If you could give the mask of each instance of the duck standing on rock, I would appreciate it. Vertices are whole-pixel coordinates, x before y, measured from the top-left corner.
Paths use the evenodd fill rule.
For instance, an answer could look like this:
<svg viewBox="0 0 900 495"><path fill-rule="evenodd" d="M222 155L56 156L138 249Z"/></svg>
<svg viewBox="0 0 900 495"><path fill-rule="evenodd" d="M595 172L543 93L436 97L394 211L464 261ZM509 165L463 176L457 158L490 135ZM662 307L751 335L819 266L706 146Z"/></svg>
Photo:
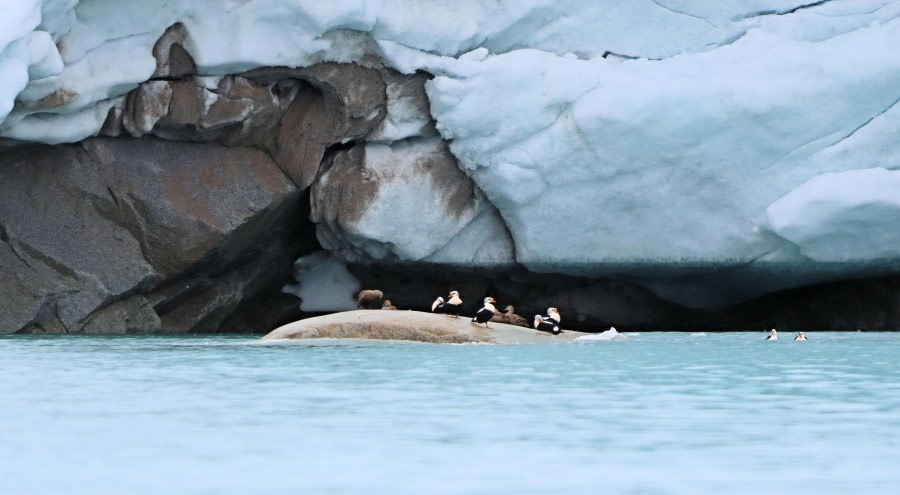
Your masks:
<svg viewBox="0 0 900 495"><path fill-rule="evenodd" d="M534 328L537 330L553 333L555 335L562 333L562 330L558 327L561 320L561 316L556 308L550 307L547 311L547 316L535 315L534 320Z"/></svg>
<svg viewBox="0 0 900 495"><path fill-rule="evenodd" d="M528 321L523 317L515 313L513 305L507 305L504 312L495 314L490 321L525 327L529 327Z"/></svg>
<svg viewBox="0 0 900 495"><path fill-rule="evenodd" d="M489 328L488 323L496 313L496 309L492 303L496 301L491 297L486 297L484 300L484 306L474 316L471 321L473 323L484 323L485 328Z"/></svg>
<svg viewBox="0 0 900 495"><path fill-rule="evenodd" d="M432 304L432 312L437 313L442 313L451 315L454 317L458 317L462 302L457 291L451 291L446 302L442 297L438 297Z"/></svg>

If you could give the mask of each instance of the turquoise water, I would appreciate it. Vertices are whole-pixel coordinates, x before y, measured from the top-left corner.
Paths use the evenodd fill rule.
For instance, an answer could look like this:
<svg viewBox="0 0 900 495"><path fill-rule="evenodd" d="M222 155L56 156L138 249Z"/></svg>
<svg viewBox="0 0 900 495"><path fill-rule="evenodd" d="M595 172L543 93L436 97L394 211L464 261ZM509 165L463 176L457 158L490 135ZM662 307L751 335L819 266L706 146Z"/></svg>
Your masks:
<svg viewBox="0 0 900 495"><path fill-rule="evenodd" d="M712 334L648 333L610 342L527 345L436 345L392 342L314 341L281 345L254 345L251 337L0 337L0 494L398 494L597 494L886 494L900 491L900 333L810 333L808 342L765 342L763 333Z"/></svg>

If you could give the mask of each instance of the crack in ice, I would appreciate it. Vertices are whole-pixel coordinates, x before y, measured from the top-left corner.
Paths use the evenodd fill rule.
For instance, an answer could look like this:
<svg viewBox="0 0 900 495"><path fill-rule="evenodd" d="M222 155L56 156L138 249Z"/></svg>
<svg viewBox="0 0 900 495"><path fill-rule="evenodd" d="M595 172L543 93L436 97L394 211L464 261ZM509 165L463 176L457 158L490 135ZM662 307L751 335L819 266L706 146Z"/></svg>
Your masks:
<svg viewBox="0 0 900 495"><path fill-rule="evenodd" d="M900 97L898 97L886 108L880 112L870 118L855 128L849 133L843 137L832 143L824 148L825 149L832 147L850 138L860 130L865 127L874 120L889 111L900 102Z"/></svg>
<svg viewBox="0 0 900 495"><path fill-rule="evenodd" d="M760 17L773 16L771 15L779 16L792 14L802 10L810 9L821 6L835 0L820 0L815 2L800 5L791 9L785 10L764 10L750 13L735 17L731 21L739 21L752 18Z"/></svg>
<svg viewBox="0 0 900 495"><path fill-rule="evenodd" d="M663 0L651 0L651 2L662 8L667 11L671 12L678 15L682 15L699 20L704 22L710 26L715 28L716 26L706 18L683 11L680 11L669 7L660 2Z"/></svg>

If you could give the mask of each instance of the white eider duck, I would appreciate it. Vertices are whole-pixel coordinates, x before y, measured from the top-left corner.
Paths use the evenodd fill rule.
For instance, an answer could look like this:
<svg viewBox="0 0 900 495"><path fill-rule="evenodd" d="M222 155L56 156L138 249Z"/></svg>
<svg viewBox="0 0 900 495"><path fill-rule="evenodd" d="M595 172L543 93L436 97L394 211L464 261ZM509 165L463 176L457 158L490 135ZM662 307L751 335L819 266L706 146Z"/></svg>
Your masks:
<svg viewBox="0 0 900 495"><path fill-rule="evenodd" d="M474 316L471 321L473 323L484 323L485 328L489 328L488 323L497 311L496 310L492 303L496 301L491 297L486 297L484 300L484 305Z"/></svg>
<svg viewBox="0 0 900 495"><path fill-rule="evenodd" d="M534 322L534 328L540 331L545 331L557 335L563 331L559 327L561 317L556 308L552 307L547 309L547 316L542 317L539 315L535 315Z"/></svg>
<svg viewBox="0 0 900 495"><path fill-rule="evenodd" d="M807 339L804 333L805 332L798 332L795 338L793 339L796 341L806 341Z"/></svg>
<svg viewBox="0 0 900 495"><path fill-rule="evenodd" d="M432 304L432 311L436 313L442 313L451 315L454 317L458 317L459 312L462 305L462 302L457 291L451 291L446 302L442 297L438 297Z"/></svg>
<svg viewBox="0 0 900 495"><path fill-rule="evenodd" d="M766 337L766 340L778 340L777 330L773 328L773 329L770 330L770 334Z"/></svg>
<svg viewBox="0 0 900 495"><path fill-rule="evenodd" d="M439 296L436 299L432 304L431 308L432 312L436 313L440 313L443 312L442 309L445 302L444 298Z"/></svg>

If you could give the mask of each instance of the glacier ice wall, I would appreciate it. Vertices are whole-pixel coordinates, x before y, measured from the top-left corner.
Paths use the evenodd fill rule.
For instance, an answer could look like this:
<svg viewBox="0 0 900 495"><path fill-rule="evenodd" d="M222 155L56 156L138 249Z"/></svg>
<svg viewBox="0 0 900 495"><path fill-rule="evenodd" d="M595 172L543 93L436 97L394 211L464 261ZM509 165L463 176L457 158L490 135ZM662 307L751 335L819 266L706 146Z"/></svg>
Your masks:
<svg viewBox="0 0 900 495"><path fill-rule="evenodd" d="M743 280L748 292L776 289L785 282L760 279L758 273L790 266L794 283L861 274L895 273L900 260L894 232L900 231L900 214L895 202L900 166L900 51L900 2L887 0L727 0L655 0L576 2L537 0L504 3L471 0L428 3L406 0L316 2L295 0L198 0L176 4L163 0L5 0L0 24L0 136L14 140L53 143L73 142L95 134L129 91L160 75L155 45L168 28L178 24L185 35L181 43L201 76L222 76L262 67L306 67L326 61L372 66L381 64L407 74L426 72L436 76L425 84L431 116L394 98L377 143L367 145L371 164L378 153L412 167L397 141L422 133L428 116L490 207L477 227L462 229L448 224L421 244L421 219L369 214L365 221L342 225L354 233L353 245L363 250L389 244L398 260L460 261L438 248L452 245L445 234L458 234L480 259L513 260L530 269L602 276L618 273L642 279L642 267L720 267L731 271L722 284ZM692 296L675 277L672 282L647 282L660 296L690 304ZM382 189L384 195L423 192L409 176ZM509 241L483 238L500 229ZM699 306L716 298L709 293L698 296Z"/></svg>
<svg viewBox="0 0 900 495"><path fill-rule="evenodd" d="M812 177L832 171L879 166L896 169L897 140L889 138L874 145L869 160L848 162L847 157L829 152L890 119L900 94L900 59L886 49L860 54L861 47L889 47L900 41L900 20L878 27L858 30L815 43L791 40L758 30L721 49L660 60L611 61L603 58L584 61L527 49L483 60L461 79L438 76L429 88L434 116L443 135L452 141L451 149L505 217L516 237L519 259L522 263L715 262L726 257L740 264L778 250L779 242L756 231L769 204ZM581 240L577 243L560 243L558 238ZM556 236L545 235L551 224ZM597 248L586 253L585 243ZM541 67L537 74L525 68ZM483 113L473 124L472 115Z"/></svg>

